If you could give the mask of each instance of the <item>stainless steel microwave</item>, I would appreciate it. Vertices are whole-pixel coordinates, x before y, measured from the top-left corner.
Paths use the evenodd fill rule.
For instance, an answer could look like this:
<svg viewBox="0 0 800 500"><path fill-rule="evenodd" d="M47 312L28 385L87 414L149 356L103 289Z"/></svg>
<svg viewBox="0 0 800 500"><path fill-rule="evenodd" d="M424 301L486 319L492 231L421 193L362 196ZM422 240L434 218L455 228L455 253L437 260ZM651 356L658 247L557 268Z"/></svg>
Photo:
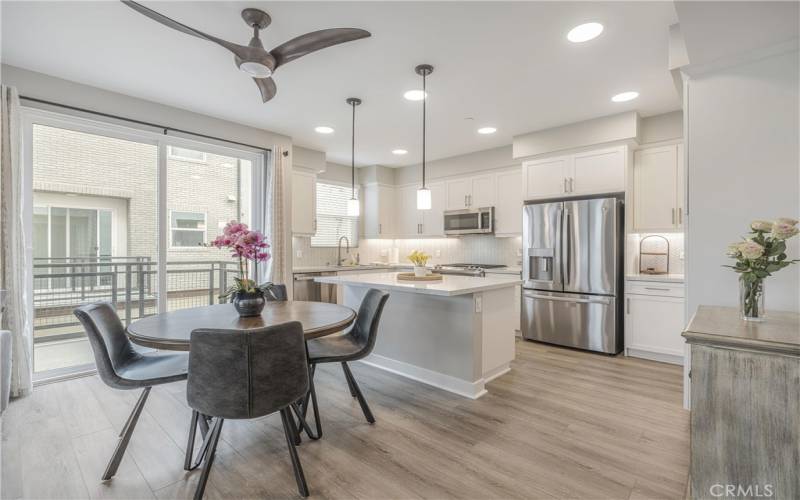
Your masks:
<svg viewBox="0 0 800 500"><path fill-rule="evenodd" d="M482 208L458 210L450 210L444 212L444 234L449 235L482 234L493 233L494 229L494 207L486 207Z"/></svg>

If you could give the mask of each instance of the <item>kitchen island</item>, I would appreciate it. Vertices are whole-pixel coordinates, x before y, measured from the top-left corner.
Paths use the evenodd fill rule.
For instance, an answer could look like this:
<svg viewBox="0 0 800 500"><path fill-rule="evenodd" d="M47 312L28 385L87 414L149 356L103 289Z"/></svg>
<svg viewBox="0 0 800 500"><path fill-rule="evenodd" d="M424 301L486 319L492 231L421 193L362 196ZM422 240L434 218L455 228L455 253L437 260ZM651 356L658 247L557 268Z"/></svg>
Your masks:
<svg viewBox="0 0 800 500"><path fill-rule="evenodd" d="M486 394L485 383L508 372L515 353L515 327L518 323L516 305L516 287L522 283L519 278L507 275L495 275L484 277L445 275L442 281L420 283L399 281L396 273L371 273L318 277L317 282L339 285L340 291L338 295L340 302L357 310L367 289L374 288L387 291L391 294L384 310L374 351L364 362L376 367L473 399Z"/></svg>

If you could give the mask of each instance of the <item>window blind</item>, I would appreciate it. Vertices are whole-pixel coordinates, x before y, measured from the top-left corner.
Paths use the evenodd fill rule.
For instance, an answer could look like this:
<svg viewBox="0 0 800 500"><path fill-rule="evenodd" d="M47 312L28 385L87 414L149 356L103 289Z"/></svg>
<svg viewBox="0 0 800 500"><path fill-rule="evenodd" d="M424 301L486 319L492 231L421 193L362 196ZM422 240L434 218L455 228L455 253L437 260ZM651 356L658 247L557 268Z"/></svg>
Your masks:
<svg viewBox="0 0 800 500"><path fill-rule="evenodd" d="M317 181L316 186L316 211L317 223L316 234L311 237L311 247L337 247L340 236L346 236L349 240L351 246L356 246L358 237L358 226L359 218L347 216L347 201L352 197L352 190L350 186L326 183ZM355 194L358 196L358 186Z"/></svg>

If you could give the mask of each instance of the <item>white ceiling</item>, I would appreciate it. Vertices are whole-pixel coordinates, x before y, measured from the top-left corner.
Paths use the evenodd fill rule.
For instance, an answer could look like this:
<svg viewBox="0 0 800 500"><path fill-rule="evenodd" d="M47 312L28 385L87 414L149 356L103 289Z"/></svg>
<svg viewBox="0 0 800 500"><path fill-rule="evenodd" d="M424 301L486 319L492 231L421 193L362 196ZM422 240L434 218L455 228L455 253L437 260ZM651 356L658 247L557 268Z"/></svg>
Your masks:
<svg viewBox="0 0 800 500"><path fill-rule="evenodd" d="M403 100L403 91L421 86L421 78L414 73L415 64L430 63L436 68L428 80L429 103L428 159L435 159L510 144L513 135L636 108L644 117L677 109L681 106L667 67L668 26L677 20L672 2L260 2L143 2L148 6L197 29L245 45L251 33L239 16L244 7L259 7L272 15L273 23L261 36L268 49L305 32L331 27L359 27L371 31L372 37L314 53L278 69L275 76L279 93L272 101L262 105L256 85L235 67L232 54L214 44L174 31L138 14L119 2L3 2L2 7L2 61L11 65L289 135L298 145L327 152L329 161L350 164L350 110L344 99L353 95L365 101L357 110L357 164L397 166L418 163L421 157L421 103ZM583 44L570 44L565 37L570 27L593 20L606 25L601 37ZM641 97L629 103L611 103L611 95L628 90L640 91ZM335 127L335 133L325 137L312 131L317 124ZM477 135L476 128L487 125L498 127L496 135ZM390 154L395 147L409 150L403 158Z"/></svg>

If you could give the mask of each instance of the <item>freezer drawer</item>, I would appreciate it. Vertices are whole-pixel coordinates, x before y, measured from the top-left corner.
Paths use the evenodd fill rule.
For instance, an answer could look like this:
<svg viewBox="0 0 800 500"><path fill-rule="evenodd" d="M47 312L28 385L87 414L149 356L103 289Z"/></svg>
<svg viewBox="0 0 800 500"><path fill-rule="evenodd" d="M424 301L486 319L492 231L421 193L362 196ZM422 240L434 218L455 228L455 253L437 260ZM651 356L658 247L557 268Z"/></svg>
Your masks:
<svg viewBox="0 0 800 500"><path fill-rule="evenodd" d="M622 329L619 319L618 303L616 297L559 293L544 291L524 290L522 296L522 310L521 327L523 337L527 339L611 354L616 354L623 349Z"/></svg>

